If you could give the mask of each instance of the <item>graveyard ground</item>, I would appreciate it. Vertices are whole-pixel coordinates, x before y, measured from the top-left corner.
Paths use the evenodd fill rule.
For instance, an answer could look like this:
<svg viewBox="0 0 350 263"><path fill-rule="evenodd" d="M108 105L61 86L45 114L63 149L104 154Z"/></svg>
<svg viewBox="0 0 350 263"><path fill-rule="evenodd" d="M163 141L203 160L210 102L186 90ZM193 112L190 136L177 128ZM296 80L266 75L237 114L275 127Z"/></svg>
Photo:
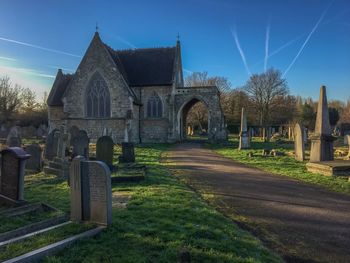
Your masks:
<svg viewBox="0 0 350 263"><path fill-rule="evenodd" d="M207 144L208 147L221 155L240 162L260 169L264 171L290 177L305 182L322 186L330 190L346 194L350 194L350 182L347 177L338 177L324 176L308 172L305 166L308 160L301 162L294 159L293 150L294 152L294 145L292 141L284 140L278 143L276 142L263 142L258 138L254 138L251 144L251 148L244 150L238 150L238 143L239 145L238 137L230 137L229 144L225 145L211 144ZM262 157L261 153L263 149L268 149L270 150L275 149L280 152L284 153L284 156L272 157ZM310 146L306 146L306 158L308 158ZM253 158L248 157L249 152L254 154ZM339 150L346 147L335 147Z"/></svg>
<svg viewBox="0 0 350 263"><path fill-rule="evenodd" d="M130 199L125 209L113 203L113 225L95 238L82 241L56 255L45 259L46 262L176 262L180 251L184 249L189 251L193 262L281 262L280 258L265 248L260 241L247 232L241 229L230 220L205 203L200 196L183 183L172 176L165 164L160 162L162 152L169 147L165 145L154 145L147 147L136 148L137 161L148 165L148 174L145 180L140 183L132 183L112 184L113 200L127 195ZM69 213L69 190L66 181L41 174L27 176L25 180L25 198L29 201L33 202L42 201ZM70 225L63 228L56 229L50 232L7 247L5 251L1 251L2 259L22 254L35 248L41 247L52 242L82 231L92 226L86 225Z"/></svg>

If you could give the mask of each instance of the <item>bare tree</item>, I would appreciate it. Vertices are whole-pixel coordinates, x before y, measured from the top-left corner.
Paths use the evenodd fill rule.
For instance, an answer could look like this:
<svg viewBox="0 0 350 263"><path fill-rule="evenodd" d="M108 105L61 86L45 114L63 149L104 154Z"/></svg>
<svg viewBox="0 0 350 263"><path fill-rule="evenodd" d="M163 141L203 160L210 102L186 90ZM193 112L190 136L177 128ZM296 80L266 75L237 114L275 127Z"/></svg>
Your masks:
<svg viewBox="0 0 350 263"><path fill-rule="evenodd" d="M20 108L21 104L21 94L22 88L18 85L12 86L11 82L9 77L5 76L5 77L0 78L0 117L2 121L6 121L11 118L12 115Z"/></svg>
<svg viewBox="0 0 350 263"><path fill-rule="evenodd" d="M39 106L36 100L36 93L30 89L28 88L24 88L26 89L23 89L20 95L21 103L21 111L29 113L30 112L34 112L38 107Z"/></svg>
<svg viewBox="0 0 350 263"><path fill-rule="evenodd" d="M270 118L272 113L278 109L278 106L285 101L280 99L284 97L289 94L289 90L285 79L282 79L280 71L272 69L270 69L264 73L252 75L246 84L244 88L250 99L258 115L259 120L259 124L264 127L272 120Z"/></svg>

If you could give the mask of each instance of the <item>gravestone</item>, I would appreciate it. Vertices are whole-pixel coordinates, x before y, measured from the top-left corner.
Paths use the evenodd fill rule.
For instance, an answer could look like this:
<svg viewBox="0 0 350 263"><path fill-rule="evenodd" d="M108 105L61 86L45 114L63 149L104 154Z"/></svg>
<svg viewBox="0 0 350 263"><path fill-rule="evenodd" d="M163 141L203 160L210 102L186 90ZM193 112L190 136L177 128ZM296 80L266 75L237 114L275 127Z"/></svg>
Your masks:
<svg viewBox="0 0 350 263"><path fill-rule="evenodd" d="M75 138L74 137L72 141L73 153L73 157L80 155L83 156L88 159L89 155L89 140L88 136L86 132L82 130L80 130Z"/></svg>
<svg viewBox="0 0 350 263"><path fill-rule="evenodd" d="M83 209L82 204L83 206L82 197L82 161L85 161L85 158L82 156L78 156L73 159L73 160L70 167L69 177L70 193L70 202L71 220L74 221L83 221Z"/></svg>
<svg viewBox="0 0 350 263"><path fill-rule="evenodd" d="M11 128L7 136L6 144L10 147L20 147L21 145L21 132L19 127L17 126L15 126Z"/></svg>
<svg viewBox="0 0 350 263"><path fill-rule="evenodd" d="M42 170L43 161L42 160L42 151L41 147L37 144L31 144L25 148L25 150L30 156L26 163L26 169L28 170L35 171L37 172Z"/></svg>
<svg viewBox="0 0 350 263"><path fill-rule="evenodd" d="M60 135L58 130L56 129L55 129L49 133L46 140L45 153L45 157L47 160L51 160L57 155L58 141Z"/></svg>
<svg viewBox="0 0 350 263"><path fill-rule="evenodd" d="M305 159L304 140L304 128L298 123L297 122L294 128L294 143L295 159L300 161L304 161Z"/></svg>
<svg viewBox="0 0 350 263"><path fill-rule="evenodd" d="M19 137L8 137L7 140L7 145L10 147L20 147L21 145L21 138Z"/></svg>
<svg viewBox="0 0 350 263"><path fill-rule="evenodd" d="M90 208L90 216L89 221L99 224L106 225L110 225L112 221L112 202L111 183L111 179L110 170L106 164L102 162L97 161L82 162L88 165L88 170L89 186L90 190L89 194L90 200L89 204Z"/></svg>
<svg viewBox="0 0 350 263"><path fill-rule="evenodd" d="M23 191L24 189L24 174L25 164L26 160L30 157L22 148L16 147L11 147L5 149L1 151L1 173L0 190L0 194L12 200L17 201L24 201Z"/></svg>
<svg viewBox="0 0 350 263"><path fill-rule="evenodd" d="M350 135L346 135L348 148L348 152L347 159L350 159Z"/></svg>
<svg viewBox="0 0 350 263"><path fill-rule="evenodd" d="M72 126L72 128L71 126L69 130L70 140L69 145L72 146L73 146L73 143L74 139L78 137L79 135L79 128L76 126Z"/></svg>
<svg viewBox="0 0 350 263"><path fill-rule="evenodd" d="M119 156L119 162L122 163L131 163L135 162L134 144L135 143L127 142L123 142L122 145L122 154L123 155Z"/></svg>
<svg viewBox="0 0 350 263"><path fill-rule="evenodd" d="M97 140L96 147L96 159L104 162L110 167L113 165L113 159L114 147L113 149L114 143L111 137L107 136L102 136Z"/></svg>
<svg viewBox="0 0 350 263"><path fill-rule="evenodd" d="M112 221L112 204L111 181L110 171L105 163L98 161L84 161L84 157L78 156L73 159L70 170L71 176L70 175L71 201L71 219L74 221L88 221L99 224L106 225L110 225Z"/></svg>
<svg viewBox="0 0 350 263"><path fill-rule="evenodd" d="M249 147L249 138L247 128L247 120L245 110L246 109L242 108L241 116L241 120L240 135L239 133L240 138L239 143L239 150L244 149L248 149Z"/></svg>
<svg viewBox="0 0 350 263"><path fill-rule="evenodd" d="M331 135L331 128L329 120L329 115L327 101L326 90L326 86L321 86L320 91L320 96L318 104L317 115L314 135L311 138L311 143L310 162L330 161L334 159L333 148L333 142L336 138Z"/></svg>

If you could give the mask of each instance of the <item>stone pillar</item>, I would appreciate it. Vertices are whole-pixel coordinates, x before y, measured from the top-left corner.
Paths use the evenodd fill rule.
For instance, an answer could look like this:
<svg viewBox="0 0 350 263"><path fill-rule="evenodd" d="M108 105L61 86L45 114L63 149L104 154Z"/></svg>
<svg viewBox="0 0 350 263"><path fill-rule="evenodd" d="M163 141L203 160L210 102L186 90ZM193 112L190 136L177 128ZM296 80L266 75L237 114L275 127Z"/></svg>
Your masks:
<svg viewBox="0 0 350 263"><path fill-rule="evenodd" d="M247 120L245 110L246 109L242 108L241 117L241 124L240 131L239 150L244 149L250 148L249 147L249 140L247 128Z"/></svg>
<svg viewBox="0 0 350 263"><path fill-rule="evenodd" d="M331 134L331 128L329 120L329 115L327 102L326 91L326 86L321 86L320 91L320 96L318 104L317 115L314 135L311 138L311 143L310 162L329 161L334 159L333 148L333 142L335 139Z"/></svg>
<svg viewBox="0 0 350 263"><path fill-rule="evenodd" d="M304 128L298 123L297 122L294 128L294 143L295 159L299 161L304 161L305 157L304 142Z"/></svg>

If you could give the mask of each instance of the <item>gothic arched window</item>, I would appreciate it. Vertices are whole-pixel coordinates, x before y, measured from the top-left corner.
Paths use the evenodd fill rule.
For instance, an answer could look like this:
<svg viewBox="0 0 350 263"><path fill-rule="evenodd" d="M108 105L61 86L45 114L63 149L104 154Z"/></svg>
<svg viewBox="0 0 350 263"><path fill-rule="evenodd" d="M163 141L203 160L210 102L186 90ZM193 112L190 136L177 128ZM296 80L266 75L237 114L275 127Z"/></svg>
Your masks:
<svg viewBox="0 0 350 263"><path fill-rule="evenodd" d="M110 96L108 87L106 83L102 77L99 73L95 73L91 79L87 87L86 96L86 116L94 118L103 118L110 117Z"/></svg>
<svg viewBox="0 0 350 263"><path fill-rule="evenodd" d="M155 93L150 97L149 97L147 105L147 116L151 118L161 118L162 116L162 102L159 96Z"/></svg>

